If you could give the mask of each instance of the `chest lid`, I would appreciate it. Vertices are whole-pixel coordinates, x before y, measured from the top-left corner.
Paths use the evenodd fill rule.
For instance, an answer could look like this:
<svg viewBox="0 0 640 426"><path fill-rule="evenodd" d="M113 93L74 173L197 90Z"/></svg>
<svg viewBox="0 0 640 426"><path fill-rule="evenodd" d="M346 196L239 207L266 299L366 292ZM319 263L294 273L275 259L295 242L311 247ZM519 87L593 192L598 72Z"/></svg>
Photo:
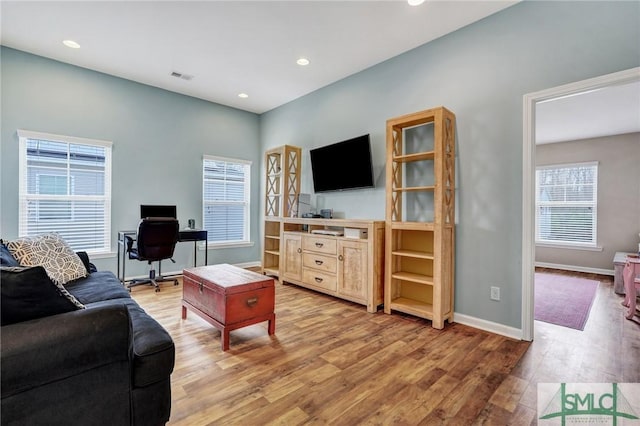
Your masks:
<svg viewBox="0 0 640 426"><path fill-rule="evenodd" d="M216 265L202 266L184 269L183 274L197 281L202 281L217 287L222 291L227 294L239 293L266 287L274 287L274 282L273 278L245 269L228 264L218 264Z"/></svg>

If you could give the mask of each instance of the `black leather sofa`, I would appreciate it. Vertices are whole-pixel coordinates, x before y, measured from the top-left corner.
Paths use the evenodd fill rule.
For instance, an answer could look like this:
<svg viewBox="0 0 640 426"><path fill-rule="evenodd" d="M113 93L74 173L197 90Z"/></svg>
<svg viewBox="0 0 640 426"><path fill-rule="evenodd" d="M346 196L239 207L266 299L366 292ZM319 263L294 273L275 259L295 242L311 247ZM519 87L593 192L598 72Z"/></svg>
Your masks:
<svg viewBox="0 0 640 426"><path fill-rule="evenodd" d="M0 373L1 387L1 425L163 425L169 420L171 409L170 375L174 369L175 351L173 340L164 328L137 304L113 273L95 271L85 254L79 253L89 272L88 276L69 283L64 286L85 308L18 322L5 321L5 303L16 297L17 280L23 280L26 284L43 279L44 269L40 267L29 268L27 273L16 274L9 268L1 268L0 286L2 286L3 322L0 333L1 345ZM2 245L2 264L11 263L10 254Z"/></svg>

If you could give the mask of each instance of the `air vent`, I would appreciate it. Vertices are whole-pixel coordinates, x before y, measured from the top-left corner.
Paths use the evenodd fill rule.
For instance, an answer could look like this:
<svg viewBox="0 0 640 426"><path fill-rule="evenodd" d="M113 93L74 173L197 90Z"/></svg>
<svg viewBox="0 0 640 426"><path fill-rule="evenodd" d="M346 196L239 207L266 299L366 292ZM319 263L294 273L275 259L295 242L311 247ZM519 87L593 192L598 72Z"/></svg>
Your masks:
<svg viewBox="0 0 640 426"><path fill-rule="evenodd" d="M188 81L192 80L195 77L192 75L185 74L178 72L174 71L169 74L173 77L174 77L182 79Z"/></svg>

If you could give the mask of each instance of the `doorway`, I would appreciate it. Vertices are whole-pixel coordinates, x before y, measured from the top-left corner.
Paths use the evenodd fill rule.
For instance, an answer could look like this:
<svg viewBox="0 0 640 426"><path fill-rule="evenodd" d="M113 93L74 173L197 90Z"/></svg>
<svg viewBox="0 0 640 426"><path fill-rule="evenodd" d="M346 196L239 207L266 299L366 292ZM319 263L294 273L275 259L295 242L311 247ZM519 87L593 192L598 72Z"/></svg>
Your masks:
<svg viewBox="0 0 640 426"><path fill-rule="evenodd" d="M640 81L640 67L623 71L564 85L525 95L523 109L523 194L522 247L522 340L533 341L534 331L534 279L535 257L535 145L536 138L535 131L536 120L535 113L537 103L590 91L601 89L606 87Z"/></svg>

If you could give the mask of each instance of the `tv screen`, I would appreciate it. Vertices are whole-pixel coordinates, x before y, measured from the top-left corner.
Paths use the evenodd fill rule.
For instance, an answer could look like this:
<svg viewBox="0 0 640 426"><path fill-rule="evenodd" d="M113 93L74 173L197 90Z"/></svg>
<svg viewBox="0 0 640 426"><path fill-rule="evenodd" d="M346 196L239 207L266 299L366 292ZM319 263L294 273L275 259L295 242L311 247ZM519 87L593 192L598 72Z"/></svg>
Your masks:
<svg viewBox="0 0 640 426"><path fill-rule="evenodd" d="M164 217L177 218L177 209L175 205L140 205L140 218L155 217Z"/></svg>
<svg viewBox="0 0 640 426"><path fill-rule="evenodd" d="M310 150L310 156L314 188L314 192L323 192L347 190L374 187L373 173L369 133L337 143Z"/></svg>

